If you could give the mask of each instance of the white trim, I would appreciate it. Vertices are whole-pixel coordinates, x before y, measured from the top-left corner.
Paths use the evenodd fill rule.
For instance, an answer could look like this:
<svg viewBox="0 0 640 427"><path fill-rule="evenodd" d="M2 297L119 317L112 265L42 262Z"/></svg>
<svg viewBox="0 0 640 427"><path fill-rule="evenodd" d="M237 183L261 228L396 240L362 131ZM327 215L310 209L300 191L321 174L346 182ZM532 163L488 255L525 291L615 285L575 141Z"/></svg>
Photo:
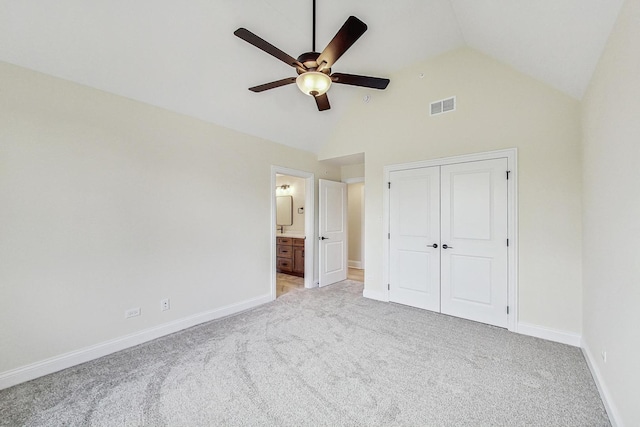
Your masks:
<svg viewBox="0 0 640 427"><path fill-rule="evenodd" d="M251 309L271 301L270 293L265 295L190 316L97 344L14 369L0 373L0 390L86 362L171 334L193 326Z"/></svg>
<svg viewBox="0 0 640 427"><path fill-rule="evenodd" d="M366 185L363 185L361 191L361 250L361 269L365 269L365 261L366 243L365 214L366 209L365 208L365 199L366 195L365 188ZM364 177L363 180L364 183Z"/></svg>
<svg viewBox="0 0 640 427"><path fill-rule="evenodd" d="M363 297L366 298L384 302L389 302L388 294L387 292L383 292L372 290L364 289L363 293Z"/></svg>
<svg viewBox="0 0 640 427"><path fill-rule="evenodd" d="M579 334L572 332L558 330L541 326L530 324L523 322L519 322L517 328L517 333L543 339L573 346L580 347L581 343L581 337Z"/></svg>
<svg viewBox="0 0 640 427"><path fill-rule="evenodd" d="M360 261L349 260L348 262L348 266L349 268L362 269L362 262Z"/></svg>
<svg viewBox="0 0 640 427"><path fill-rule="evenodd" d="M315 175L310 172L302 171L279 166L272 165L271 168L271 241L271 292L272 300L276 299L276 265L277 261L276 246L276 174L280 174L298 177L305 179L305 275L304 279L305 288L312 288L318 286L315 282L314 259L314 251L316 239L315 232Z"/></svg>
<svg viewBox="0 0 640 427"><path fill-rule="evenodd" d="M602 377L602 374L595 362L593 354L584 340L582 342L582 352L593 377L609 418L612 427L622 427L623 425L620 414L615 404L610 392L605 383Z"/></svg>
<svg viewBox="0 0 640 427"><path fill-rule="evenodd" d="M384 293L386 301L389 301L389 280L390 274L389 269L390 249L389 245L390 243L388 237L390 230L390 200L388 188L388 182L390 182L390 173L393 167L394 166L384 166L383 171L384 171L383 190L383 205L382 232L383 246L382 278L383 282L382 285L387 288L383 291L374 291ZM365 292L367 291L365 281Z"/></svg>
<svg viewBox="0 0 640 427"><path fill-rule="evenodd" d="M508 236L510 244L508 248L508 303L510 310L508 317L508 331L517 332L518 324L518 209L518 181L517 148L507 149L442 158L384 166L383 197L383 230L382 239L387 242L383 246L383 258L382 275L384 284L389 283L389 241L387 237L390 228L389 221L389 214L390 204L387 186L390 179L390 173L396 171L468 162L501 158L507 158L507 166L510 173L509 180L507 181L508 191Z"/></svg>

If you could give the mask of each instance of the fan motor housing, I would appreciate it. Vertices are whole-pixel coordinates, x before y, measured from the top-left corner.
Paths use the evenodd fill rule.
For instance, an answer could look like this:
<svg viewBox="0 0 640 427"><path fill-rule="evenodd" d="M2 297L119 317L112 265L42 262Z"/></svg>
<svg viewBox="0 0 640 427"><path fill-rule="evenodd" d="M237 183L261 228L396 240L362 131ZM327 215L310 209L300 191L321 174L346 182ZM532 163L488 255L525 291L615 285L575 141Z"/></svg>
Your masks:
<svg viewBox="0 0 640 427"><path fill-rule="evenodd" d="M321 53L315 52L307 52L300 55L300 56L296 59L306 67L308 71L317 71L319 64L317 64L317 59ZM319 71L325 74L330 75L331 71L331 68L324 68ZM297 68L297 73L300 75L307 71L298 70Z"/></svg>

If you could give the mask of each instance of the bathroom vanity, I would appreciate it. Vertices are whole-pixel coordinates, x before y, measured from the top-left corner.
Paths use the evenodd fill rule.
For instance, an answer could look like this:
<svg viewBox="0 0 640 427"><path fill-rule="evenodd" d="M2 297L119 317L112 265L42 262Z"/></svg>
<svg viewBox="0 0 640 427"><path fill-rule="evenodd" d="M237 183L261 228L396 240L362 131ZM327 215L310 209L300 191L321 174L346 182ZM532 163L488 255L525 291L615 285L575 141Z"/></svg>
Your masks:
<svg viewBox="0 0 640 427"><path fill-rule="evenodd" d="M304 246L305 238L295 237L277 236L277 272L303 277L304 277L304 254L305 250Z"/></svg>

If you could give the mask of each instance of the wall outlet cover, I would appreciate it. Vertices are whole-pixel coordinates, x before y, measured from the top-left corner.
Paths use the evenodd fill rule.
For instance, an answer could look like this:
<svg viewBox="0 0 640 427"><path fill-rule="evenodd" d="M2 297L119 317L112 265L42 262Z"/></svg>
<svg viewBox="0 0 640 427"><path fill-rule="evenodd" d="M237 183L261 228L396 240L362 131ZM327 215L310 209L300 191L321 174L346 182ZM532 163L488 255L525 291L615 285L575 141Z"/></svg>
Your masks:
<svg viewBox="0 0 640 427"><path fill-rule="evenodd" d="M141 310L138 306L137 308L132 308L125 311L125 318L129 318L139 316L141 315Z"/></svg>

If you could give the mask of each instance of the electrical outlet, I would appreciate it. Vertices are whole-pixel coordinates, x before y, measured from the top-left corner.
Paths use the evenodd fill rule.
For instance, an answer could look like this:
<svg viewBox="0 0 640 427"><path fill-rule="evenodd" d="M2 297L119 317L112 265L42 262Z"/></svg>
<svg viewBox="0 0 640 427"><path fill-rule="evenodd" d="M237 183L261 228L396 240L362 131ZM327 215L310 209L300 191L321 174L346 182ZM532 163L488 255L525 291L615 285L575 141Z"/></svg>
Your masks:
<svg viewBox="0 0 640 427"><path fill-rule="evenodd" d="M138 316L142 315L141 314L141 309L138 307L136 308L129 309L125 311L125 318L130 318Z"/></svg>
<svg viewBox="0 0 640 427"><path fill-rule="evenodd" d="M605 364L607 363L607 353L605 349L604 348L601 352L601 356Z"/></svg>
<svg viewBox="0 0 640 427"><path fill-rule="evenodd" d="M170 309L170 301L168 298L166 299L161 300L161 311L166 311Z"/></svg>

